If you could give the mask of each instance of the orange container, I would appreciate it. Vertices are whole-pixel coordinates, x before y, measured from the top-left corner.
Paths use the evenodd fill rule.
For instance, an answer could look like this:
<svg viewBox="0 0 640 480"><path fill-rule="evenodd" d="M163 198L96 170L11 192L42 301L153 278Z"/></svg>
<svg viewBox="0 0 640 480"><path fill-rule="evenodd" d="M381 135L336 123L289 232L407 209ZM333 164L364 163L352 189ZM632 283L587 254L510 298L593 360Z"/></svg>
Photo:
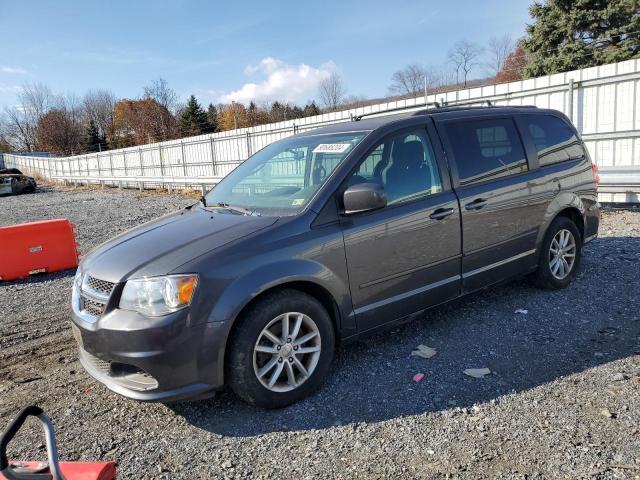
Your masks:
<svg viewBox="0 0 640 480"><path fill-rule="evenodd" d="M75 238L74 226L66 219L56 219L15 225L11 226L0 227L0 280L13 280L26 277L31 274L64 270L78 267L78 253Z"/></svg>
<svg viewBox="0 0 640 480"><path fill-rule="evenodd" d="M115 463L111 462L59 462L60 470L66 480L116 480L116 470ZM49 470L46 463L42 462L12 462L12 465L24 467L27 469L46 474ZM7 479L0 471L0 480ZM28 477L28 472L21 474L28 478L38 478L36 477Z"/></svg>

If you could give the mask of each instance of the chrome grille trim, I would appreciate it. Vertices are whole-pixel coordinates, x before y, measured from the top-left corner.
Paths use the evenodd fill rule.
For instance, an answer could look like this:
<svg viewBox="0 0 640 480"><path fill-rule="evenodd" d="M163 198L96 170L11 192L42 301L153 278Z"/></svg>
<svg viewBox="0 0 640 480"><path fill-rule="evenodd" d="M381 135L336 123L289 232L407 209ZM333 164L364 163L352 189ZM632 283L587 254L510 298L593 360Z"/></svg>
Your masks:
<svg viewBox="0 0 640 480"><path fill-rule="evenodd" d="M101 293L105 295L110 295L115 285L114 283L95 278L88 275L86 277L86 286L91 289L97 292Z"/></svg>

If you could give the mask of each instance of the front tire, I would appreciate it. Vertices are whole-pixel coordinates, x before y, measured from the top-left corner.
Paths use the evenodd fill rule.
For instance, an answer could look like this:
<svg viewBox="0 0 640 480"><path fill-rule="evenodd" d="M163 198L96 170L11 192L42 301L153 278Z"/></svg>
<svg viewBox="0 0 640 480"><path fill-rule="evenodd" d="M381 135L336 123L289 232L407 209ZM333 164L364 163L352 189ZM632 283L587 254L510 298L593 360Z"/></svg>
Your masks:
<svg viewBox="0 0 640 480"><path fill-rule="evenodd" d="M249 403L265 408L281 408L303 399L319 387L328 373L335 349L335 334L332 321L324 307L313 297L300 291L287 289L267 294L248 308L242 315L230 341L226 365L226 372L230 387L238 396Z"/></svg>
<svg viewBox="0 0 640 480"><path fill-rule="evenodd" d="M580 232L574 222L565 217L557 217L550 225L541 246L538 263L538 268L535 274L535 282L539 287L547 289L561 289L567 287L575 276L579 267L581 258L582 238Z"/></svg>

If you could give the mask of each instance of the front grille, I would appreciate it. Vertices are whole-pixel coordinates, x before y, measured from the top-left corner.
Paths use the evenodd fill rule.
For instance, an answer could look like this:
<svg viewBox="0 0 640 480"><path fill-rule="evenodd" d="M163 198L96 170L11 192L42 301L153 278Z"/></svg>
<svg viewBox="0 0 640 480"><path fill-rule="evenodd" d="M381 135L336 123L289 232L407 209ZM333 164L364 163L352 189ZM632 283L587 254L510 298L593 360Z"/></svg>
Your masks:
<svg viewBox="0 0 640 480"><path fill-rule="evenodd" d="M94 321L104 313L105 308L110 296L114 289L115 285L114 283L102 280L91 276L87 274L84 278L80 288L79 297L79 308L87 317L87 321Z"/></svg>
<svg viewBox="0 0 640 480"><path fill-rule="evenodd" d="M97 317L101 316L104 311L105 306L106 305L102 303L89 298L81 294L81 310L85 311L91 315Z"/></svg>
<svg viewBox="0 0 640 480"><path fill-rule="evenodd" d="M115 285L115 284L107 281L101 280L87 275L86 284L89 288L94 290L105 295L110 295Z"/></svg>

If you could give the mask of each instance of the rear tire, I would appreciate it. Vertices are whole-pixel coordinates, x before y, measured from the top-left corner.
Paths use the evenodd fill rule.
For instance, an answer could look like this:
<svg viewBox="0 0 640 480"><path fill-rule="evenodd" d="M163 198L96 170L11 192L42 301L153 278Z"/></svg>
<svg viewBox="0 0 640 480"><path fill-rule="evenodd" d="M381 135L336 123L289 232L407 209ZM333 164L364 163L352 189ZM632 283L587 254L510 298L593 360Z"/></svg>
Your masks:
<svg viewBox="0 0 640 480"><path fill-rule="evenodd" d="M556 217L548 228L540 248L538 263L538 268L534 275L534 281L540 288L556 290L567 287L575 276L580 265L582 242L582 238L579 230L573 221L565 217Z"/></svg>
<svg viewBox="0 0 640 480"><path fill-rule="evenodd" d="M280 408L296 402L309 395L319 387L328 373L335 349L335 334L332 322L326 310L314 297L296 290L286 289L267 294L252 305L243 313L229 343L226 365L226 374L230 386L234 393L247 402L265 408Z"/></svg>

